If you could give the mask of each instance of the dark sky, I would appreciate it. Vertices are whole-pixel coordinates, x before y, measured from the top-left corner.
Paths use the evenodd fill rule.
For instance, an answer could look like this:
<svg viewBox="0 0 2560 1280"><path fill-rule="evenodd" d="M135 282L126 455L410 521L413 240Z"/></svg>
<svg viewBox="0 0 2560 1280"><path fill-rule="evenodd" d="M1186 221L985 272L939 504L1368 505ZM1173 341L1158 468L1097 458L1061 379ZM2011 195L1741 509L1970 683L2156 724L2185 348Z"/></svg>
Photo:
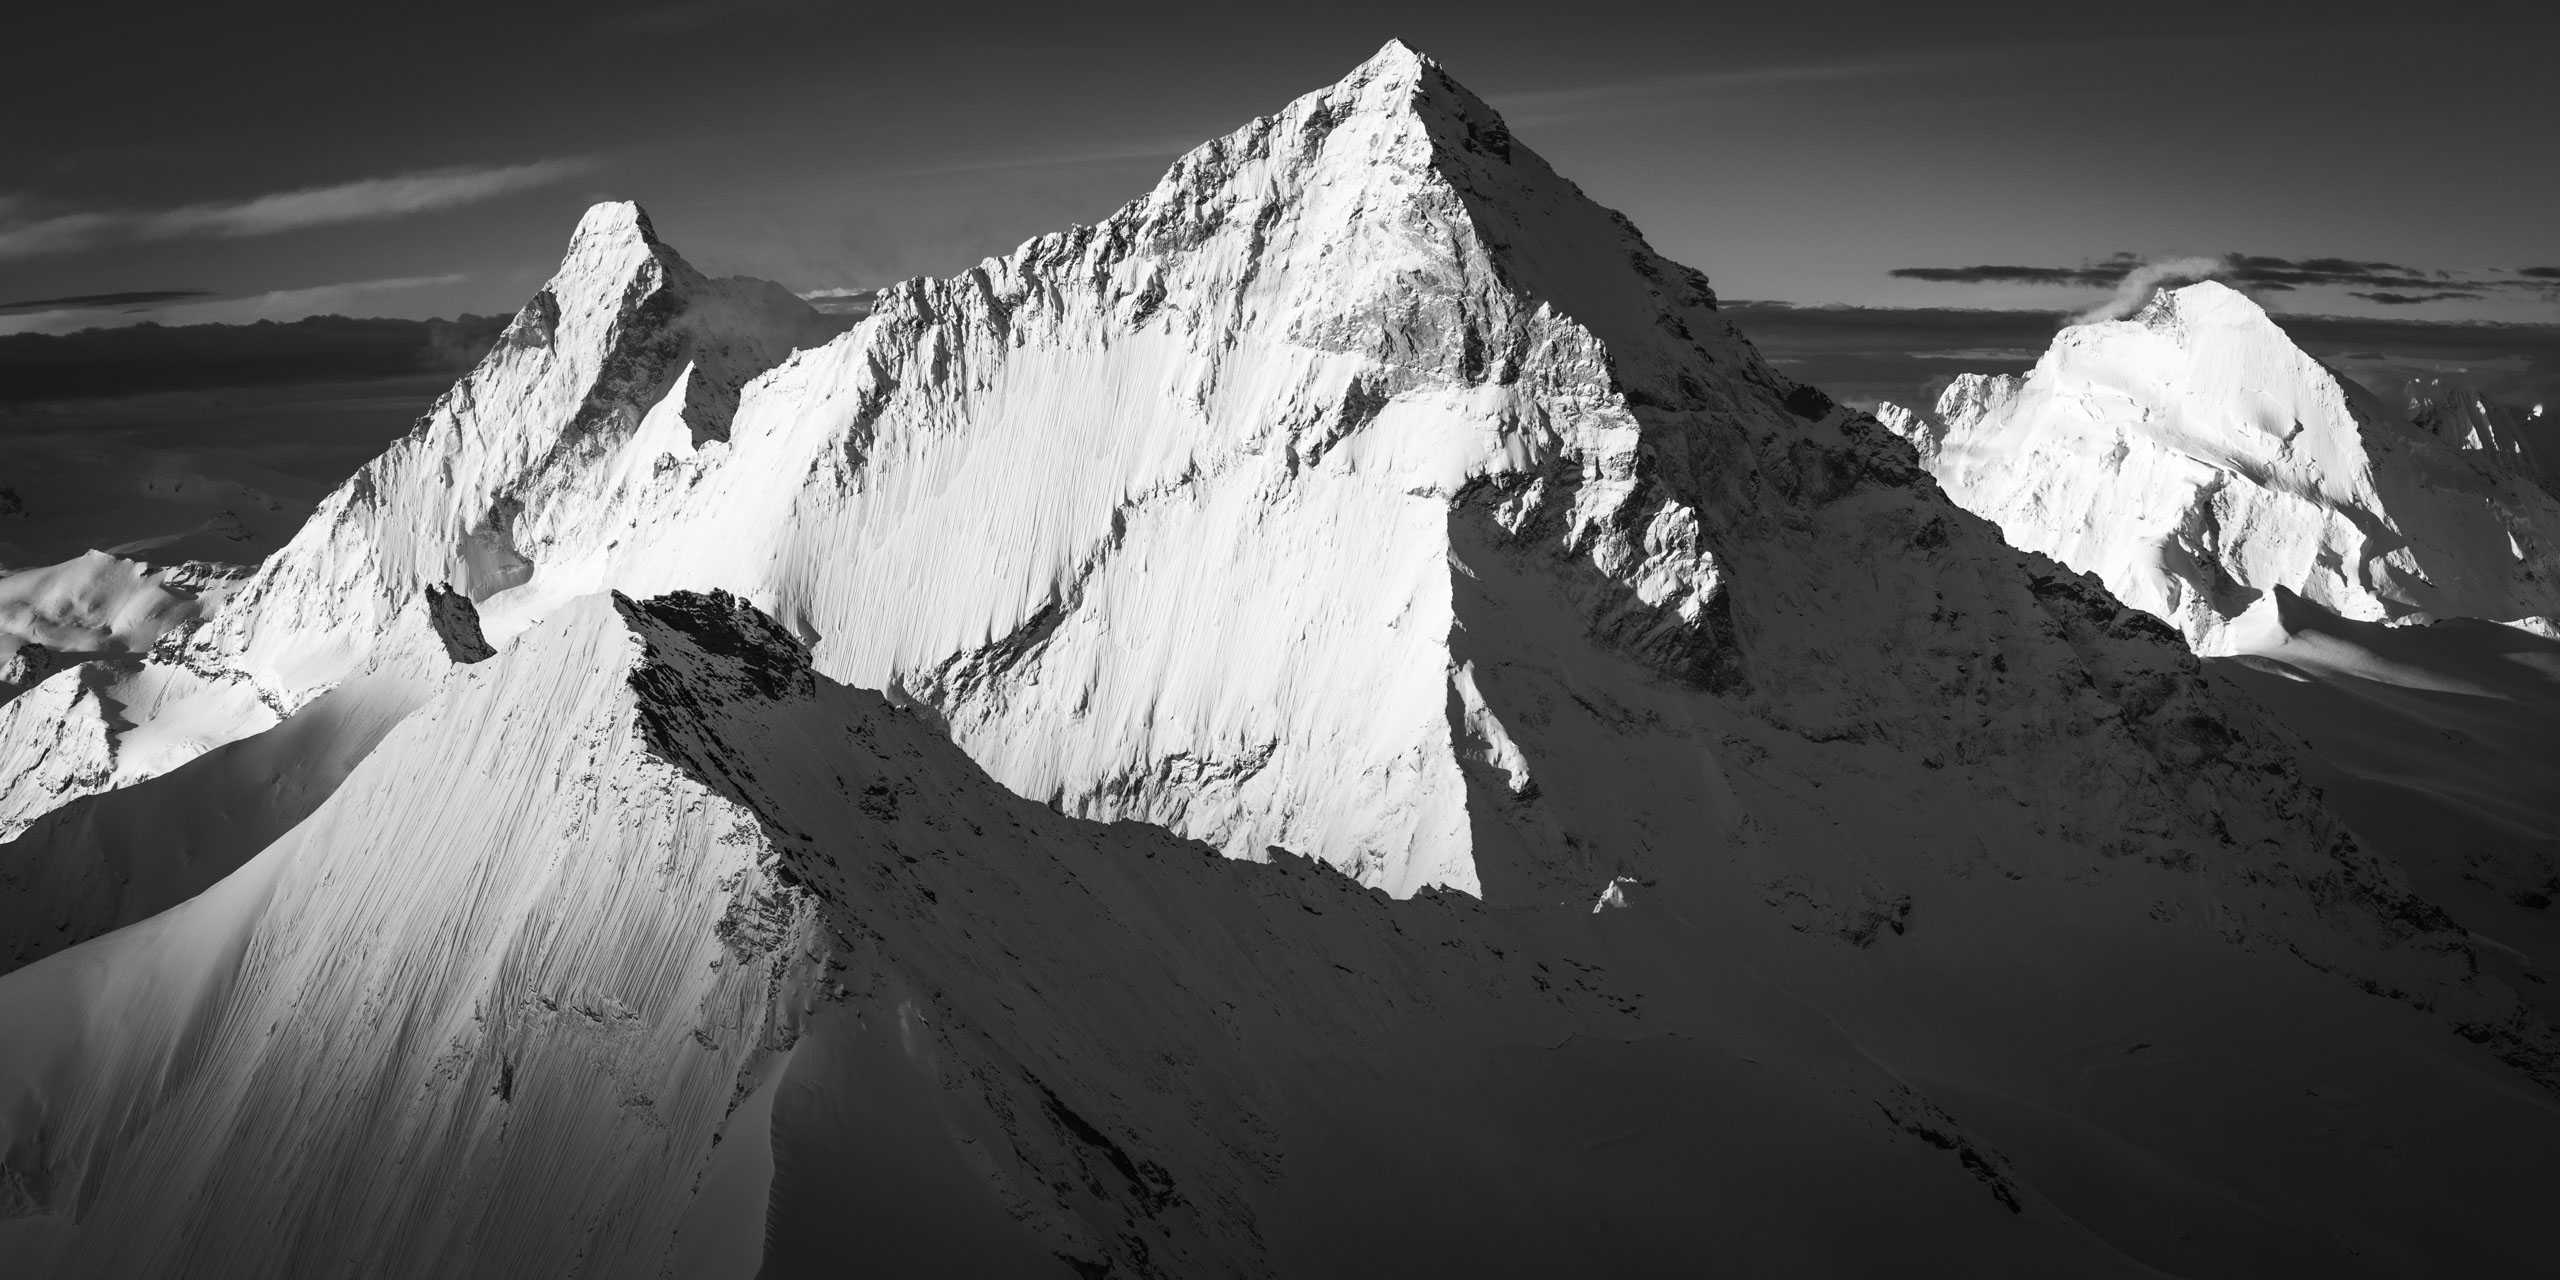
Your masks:
<svg viewBox="0 0 2560 1280"><path fill-rule="evenodd" d="M1598 199L1626 210L1667 253L1705 268L1729 298L2070 310L2096 301L2115 255L2343 262L2316 282L2266 296L2294 311L2450 319L2560 320L2560 98L2550 66L2560 32L2546 5L1917 4L1807 0L1754 4L1487 3L1222 5L822 4L775 0L674 0L626 5L21 5L0 53L0 333L144 316L171 320L512 310L549 270L580 207L602 197L641 199L667 237L708 270L766 275L805 290L951 272L1039 232L1098 217L1148 187L1172 154L1340 76L1393 34L1423 48L1509 116L1516 131Z"/></svg>

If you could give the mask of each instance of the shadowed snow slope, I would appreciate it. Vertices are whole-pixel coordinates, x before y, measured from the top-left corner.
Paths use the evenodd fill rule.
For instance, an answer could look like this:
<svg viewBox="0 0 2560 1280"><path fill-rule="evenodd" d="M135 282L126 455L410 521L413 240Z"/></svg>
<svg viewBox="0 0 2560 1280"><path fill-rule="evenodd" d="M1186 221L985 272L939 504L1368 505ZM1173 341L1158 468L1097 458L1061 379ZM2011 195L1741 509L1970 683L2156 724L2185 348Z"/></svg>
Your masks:
<svg viewBox="0 0 2560 1280"><path fill-rule="evenodd" d="M2432 413L2419 426L2300 350L2251 300L2210 281L2161 293L2135 318L2065 328L2033 371L2021 376L1963 375L1941 396L1933 418L1894 408L1885 419L1916 444L1927 466L1958 503L1997 522L2012 543L2099 575L2119 597L2178 626L2200 653L2229 653L2231 622L2268 591L2281 586L2350 619L2453 617L2511 618L2560 612L2560 508L2519 439Z"/></svg>
<svg viewBox="0 0 2560 1280"><path fill-rule="evenodd" d="M2551 729L2560 722L2560 642L2505 625L2464 619L2400 628L2342 620L2280 589L2234 631L2245 653L2210 664L2217 674L2240 684L2307 740L2308 773L2366 842L2405 865L2415 886L2483 937L2482 960L2506 970L2521 952L2526 965L2518 991L2559 1012L2560 996L2545 981L2560 965L2560 794L2560 752Z"/></svg>
<svg viewBox="0 0 2560 1280"><path fill-rule="evenodd" d="M951 279L893 285L859 326L814 348L807 308L768 286L703 280L626 204L590 211L559 274L417 432L357 475L211 621L147 659L63 671L0 711L0 822L90 803L45 846L83 913L59 941L133 917L76 871L80 848L172 894L215 869L181 842L104 849L188 759L230 742L214 777L274 770L256 743L353 771L288 832L191 902L0 976L7 1058L11 1233L78 1263L318 1270L718 1271L751 1263L768 1205L775 1272L893 1241L900 1257L1151 1274L1593 1268L1891 1269L2232 1273L2519 1269L2542 1248L2533 1193L2554 1178L2554 1032L2396 870L2359 847L2300 773L2291 741L2212 687L2176 633L1953 506L1889 431L1774 373L1720 314L1708 285L1557 176L1432 62L1393 44L1344 80L1185 157L1140 201ZM451 582L510 654L460 669L413 643L418 598ZM356 689L402 654L407 714ZM355 698L362 730L293 729ZM606 602L716 586L749 601ZM252 814L261 840L311 796Z"/></svg>
<svg viewBox="0 0 2560 1280"><path fill-rule="evenodd" d="M573 601L397 726L306 823L190 903L0 979L0 1143L9 1205L0 1243L43 1275L835 1275L851 1257L888 1274L1495 1274L1963 1270L1970 1274L2378 1274L2529 1266L2534 1190L2554 1176L2560 1119L2486 1055L2275 950L2234 947L2193 872L2135 863L2061 879L1989 854L1976 870L1930 873L1920 915L1883 907L1861 946L1739 895L1639 887L1626 909L1493 908L1446 893L1399 902L1293 857L1254 867L1139 825L1080 822L1004 792L919 715L814 675L796 639L726 595Z"/></svg>

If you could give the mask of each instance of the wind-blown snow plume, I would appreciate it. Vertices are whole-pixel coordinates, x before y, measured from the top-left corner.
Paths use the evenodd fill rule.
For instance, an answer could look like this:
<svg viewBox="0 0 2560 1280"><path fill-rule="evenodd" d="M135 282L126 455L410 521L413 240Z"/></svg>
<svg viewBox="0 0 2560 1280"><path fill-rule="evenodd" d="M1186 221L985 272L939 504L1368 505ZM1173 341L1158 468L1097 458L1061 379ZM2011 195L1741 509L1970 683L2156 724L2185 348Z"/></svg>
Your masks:
<svg viewBox="0 0 2560 1280"><path fill-rule="evenodd" d="M576 156L497 166L459 167L410 172L270 193L231 202L205 202L158 210L77 210L30 218L35 205L24 197L0 197L0 261L76 251L114 242L208 238L236 239L414 215L466 205L555 183L593 169L594 159Z"/></svg>
<svg viewBox="0 0 2560 1280"><path fill-rule="evenodd" d="M2227 273L2230 263L2228 258L2208 256L2184 256L2147 261L2129 271L2117 285L2113 294L2108 300L2074 316L2068 324L2075 326L2125 318L2140 310L2157 290L2217 278Z"/></svg>

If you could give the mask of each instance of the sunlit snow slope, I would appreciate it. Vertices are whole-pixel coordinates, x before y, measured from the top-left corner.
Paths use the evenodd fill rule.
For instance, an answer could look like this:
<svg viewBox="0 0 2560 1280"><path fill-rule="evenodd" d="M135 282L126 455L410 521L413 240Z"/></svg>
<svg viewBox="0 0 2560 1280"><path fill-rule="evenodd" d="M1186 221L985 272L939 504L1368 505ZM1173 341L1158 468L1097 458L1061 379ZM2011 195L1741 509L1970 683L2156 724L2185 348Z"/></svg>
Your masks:
<svg viewBox="0 0 2560 1280"><path fill-rule="evenodd" d="M2117 596L2178 626L2200 653L2230 652L2232 620L2278 586L2350 619L2511 618L2560 612L2560 507L2516 435L2435 411L2419 425L2301 351L2258 306L2227 286L2208 282L2160 292L2136 317L2065 328L2032 372L2015 376L1962 375L1943 393L1932 416L1891 409L1885 420L1917 446L1928 468L1958 503L1997 522L2010 541L2100 576Z"/></svg>

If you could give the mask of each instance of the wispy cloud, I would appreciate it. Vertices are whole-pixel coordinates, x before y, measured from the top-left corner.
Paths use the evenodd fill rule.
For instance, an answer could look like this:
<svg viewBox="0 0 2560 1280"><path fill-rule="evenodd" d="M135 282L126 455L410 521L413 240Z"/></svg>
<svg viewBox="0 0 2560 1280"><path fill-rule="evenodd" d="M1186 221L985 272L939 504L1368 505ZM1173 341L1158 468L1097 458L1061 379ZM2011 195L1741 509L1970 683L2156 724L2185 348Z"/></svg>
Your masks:
<svg viewBox="0 0 2560 1280"><path fill-rule="evenodd" d="M189 289L162 289L118 292L29 299L0 303L0 315L60 310L115 309L140 308L213 297L212 291Z"/></svg>
<svg viewBox="0 0 2560 1280"><path fill-rule="evenodd" d="M253 323L261 320L290 321L315 315L355 313L377 295L459 284L469 277L457 274L359 280L233 296L212 296L199 291L174 290L88 295L45 300L58 305L42 307L39 301L0 307L0 334L59 333L145 323L172 325Z"/></svg>
<svg viewBox="0 0 2560 1280"><path fill-rule="evenodd" d="M2110 298L2072 317L2073 324L2087 324L2130 316L2148 302L2156 290L2213 278L2227 270L2227 261L2206 257L2182 257L2133 263L2116 284Z"/></svg>
<svg viewBox="0 0 2560 1280"><path fill-rule="evenodd" d="M1060 149L1037 154L1005 155L958 159L944 163L869 171L864 176L872 178L912 178L1032 169L1065 168L1115 163L1166 162L1199 146L1202 136L1177 138L1169 136L1151 140L1141 139L1122 144Z"/></svg>
<svg viewBox="0 0 2560 1280"><path fill-rule="evenodd" d="M1983 59L1980 51L1924 51L1892 57L1725 68L1661 76L1635 77L1607 83L1488 95L1490 100L1515 127L1615 115L1654 108L1664 99L1740 89L1861 81L1936 70Z"/></svg>
<svg viewBox="0 0 2560 1280"><path fill-rule="evenodd" d="M571 157L511 165L437 169L278 192L233 202L203 202L156 210L75 210L37 216L35 200L22 196L0 197L0 261L77 251L109 243L198 238L246 238L348 223L396 218L471 204L562 181L595 168L593 158Z"/></svg>
<svg viewBox="0 0 2560 1280"><path fill-rule="evenodd" d="M2050 313L1950 308L1793 307L1727 299L1720 305L1762 351L1796 377L1816 383L1843 401L1868 406L1880 399L1926 406L1958 371L2023 373L2054 337ZM2304 350L2344 368L2372 389L2389 394L2403 376L2418 372L2455 374L2494 401L2560 404L2560 325L2412 319L2403 311L2385 315L2344 317L2277 313L2274 318Z"/></svg>
<svg viewBox="0 0 2560 1280"><path fill-rule="evenodd" d="M2373 304L2396 307L2553 291L2560 278L2560 269L2526 268L2504 273L2461 273L2389 262L2329 257L2293 258L2239 253L2154 260L2130 253L2117 253L2096 261L2067 266L1981 264L1957 267L1905 267L1889 272L1896 278L1960 285L2017 285L2109 289L2115 296L2079 319L2103 319L2128 313L2160 286L2216 278L2253 293L2284 293L2309 288L2338 288Z"/></svg>
<svg viewBox="0 0 2560 1280"><path fill-rule="evenodd" d="M869 315L881 291L875 288L827 287L800 292L798 296L821 314L848 317L857 320Z"/></svg>
<svg viewBox="0 0 2560 1280"><path fill-rule="evenodd" d="M2381 305L2390 306L2408 306L2448 300L2474 300L2487 296L2480 291L2467 289L2451 289L2423 293L2409 294L2387 291L2354 291L2353 296Z"/></svg>

